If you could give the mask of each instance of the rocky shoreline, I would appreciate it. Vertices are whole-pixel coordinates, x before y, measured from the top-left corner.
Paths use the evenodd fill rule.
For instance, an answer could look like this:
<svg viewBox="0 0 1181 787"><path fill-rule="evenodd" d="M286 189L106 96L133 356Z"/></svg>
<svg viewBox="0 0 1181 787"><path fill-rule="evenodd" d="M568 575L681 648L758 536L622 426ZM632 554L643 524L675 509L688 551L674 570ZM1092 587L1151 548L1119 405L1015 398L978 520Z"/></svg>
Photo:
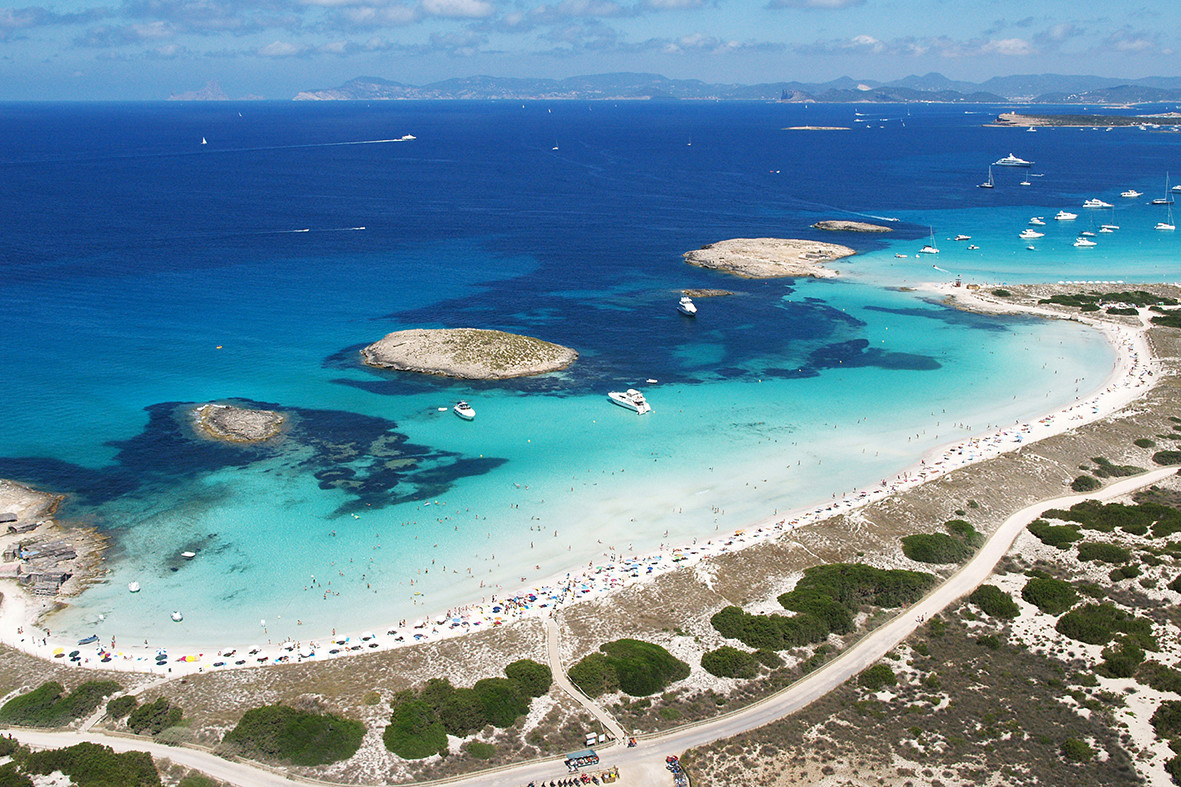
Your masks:
<svg viewBox="0 0 1181 787"><path fill-rule="evenodd" d="M836 244L800 239L759 238L755 239L737 238L706 245L699 249L687 252L683 256L688 264L720 271L745 278L761 279L766 278L793 277L834 278L838 272L824 267L824 263L850 256L856 253L854 249Z"/></svg>
<svg viewBox="0 0 1181 787"><path fill-rule="evenodd" d="M814 228L825 231L842 232L881 233L888 233L894 231L888 227L865 222L845 220L823 220L810 225Z"/></svg>
<svg viewBox="0 0 1181 787"><path fill-rule="evenodd" d="M495 330L468 328L451 329L414 329L393 332L360 351L365 364L377 368L406 371L472 380L506 379L544 374L568 368L579 356L573 349L534 338Z"/></svg>
<svg viewBox="0 0 1181 787"><path fill-rule="evenodd" d="M249 409L224 404L208 403L194 408L192 412L198 433L215 440L237 443L258 443L267 441L279 435L287 422L287 415L276 411Z"/></svg>

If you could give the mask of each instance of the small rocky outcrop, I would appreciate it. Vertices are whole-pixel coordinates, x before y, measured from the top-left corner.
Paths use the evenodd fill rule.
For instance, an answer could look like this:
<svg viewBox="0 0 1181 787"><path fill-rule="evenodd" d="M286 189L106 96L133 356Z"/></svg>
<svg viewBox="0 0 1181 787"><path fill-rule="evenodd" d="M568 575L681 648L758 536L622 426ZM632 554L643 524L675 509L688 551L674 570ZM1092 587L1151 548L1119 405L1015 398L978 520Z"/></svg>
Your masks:
<svg viewBox="0 0 1181 787"><path fill-rule="evenodd" d="M494 330L470 328L451 329L413 329L394 332L361 350L365 364L379 368L422 373L465 379L505 379L543 374L567 368L577 359L578 353L573 349L531 337Z"/></svg>
<svg viewBox="0 0 1181 787"><path fill-rule="evenodd" d="M287 419L285 414L275 411L244 408L225 404L208 403L194 408L193 414L198 433L213 439L237 443L259 443L267 441L279 435L282 431Z"/></svg>
<svg viewBox="0 0 1181 787"><path fill-rule="evenodd" d="M710 244L684 254L685 262L696 266L718 270L746 278L805 277L828 278L836 277L837 273L824 267L823 263L853 255L856 251L849 247L812 240L764 238L753 239L739 238Z"/></svg>

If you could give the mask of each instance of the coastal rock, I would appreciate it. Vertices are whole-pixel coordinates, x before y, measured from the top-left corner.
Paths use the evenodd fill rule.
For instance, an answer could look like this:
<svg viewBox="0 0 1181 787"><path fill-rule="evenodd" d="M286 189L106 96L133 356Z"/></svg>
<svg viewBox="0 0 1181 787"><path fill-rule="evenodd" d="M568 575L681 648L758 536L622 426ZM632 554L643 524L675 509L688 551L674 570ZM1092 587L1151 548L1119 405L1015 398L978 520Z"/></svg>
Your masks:
<svg viewBox="0 0 1181 787"><path fill-rule="evenodd" d="M857 221L835 220L823 220L812 225L813 228L826 231L854 232L869 233L885 233L894 231L891 228L875 224Z"/></svg>
<svg viewBox="0 0 1181 787"><path fill-rule="evenodd" d="M287 420L287 415L276 411L251 409L222 404L207 403L194 408L193 413L198 431L213 439L238 443L255 443L264 442L271 439L279 434Z"/></svg>
<svg viewBox="0 0 1181 787"><path fill-rule="evenodd" d="M504 379L542 374L563 369L571 365L579 356L575 350L535 338L494 330L470 328L452 329L414 329L394 332L361 350L365 363L373 367L438 375L466 379Z"/></svg>
<svg viewBox="0 0 1181 787"><path fill-rule="evenodd" d="M706 245L700 249L688 252L683 255L688 264L722 271L746 278L800 277L831 278L837 276L836 272L823 267L823 263L855 254L855 250L844 246L811 240L764 238L753 239L739 238Z"/></svg>
<svg viewBox="0 0 1181 787"><path fill-rule="evenodd" d="M683 289L682 294L691 298L700 298L721 297L733 295L733 291L721 289Z"/></svg>

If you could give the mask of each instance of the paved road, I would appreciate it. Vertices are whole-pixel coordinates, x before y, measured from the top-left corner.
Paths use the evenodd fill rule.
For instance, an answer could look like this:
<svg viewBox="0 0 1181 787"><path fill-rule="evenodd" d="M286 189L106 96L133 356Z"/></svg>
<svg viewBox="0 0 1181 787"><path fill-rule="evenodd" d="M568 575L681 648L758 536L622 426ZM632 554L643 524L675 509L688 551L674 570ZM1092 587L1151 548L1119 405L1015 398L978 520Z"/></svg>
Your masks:
<svg viewBox="0 0 1181 787"><path fill-rule="evenodd" d="M801 709L875 663L920 626L920 621L945 609L987 579L1025 526L1048 508L1065 508L1087 499L1107 500L1157 482L1177 472L1176 468L1165 468L1116 482L1094 494L1068 496L1036 503L1010 516L989 538L973 558L921 600L863 638L826 665L778 693L744 709L710 721L641 740L640 745L630 749L617 745L601 752L603 768L618 764L625 787L669 787L671 780L664 768L664 756L757 728ZM166 747L154 743L90 733L41 732L16 729L11 732L21 741L40 747L57 747L87 740L104 743L120 751L141 750L205 772L217 779L242 787L273 787L292 784L287 778L258 767L229 762L204 751ZM562 778L566 772L561 763L553 759L479 774L451 783L495 787L521 787L529 782Z"/></svg>

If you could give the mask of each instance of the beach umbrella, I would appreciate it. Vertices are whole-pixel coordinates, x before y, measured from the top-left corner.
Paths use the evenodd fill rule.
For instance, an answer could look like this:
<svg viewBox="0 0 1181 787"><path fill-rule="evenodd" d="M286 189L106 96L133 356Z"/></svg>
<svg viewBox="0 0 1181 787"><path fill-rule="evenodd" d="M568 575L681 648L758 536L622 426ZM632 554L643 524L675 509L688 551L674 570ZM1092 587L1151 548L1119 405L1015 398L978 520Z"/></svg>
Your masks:
<svg viewBox="0 0 1181 787"><path fill-rule="evenodd" d="M58 647L53 650L53 655L55 656L64 655L65 652L63 647Z"/></svg>

